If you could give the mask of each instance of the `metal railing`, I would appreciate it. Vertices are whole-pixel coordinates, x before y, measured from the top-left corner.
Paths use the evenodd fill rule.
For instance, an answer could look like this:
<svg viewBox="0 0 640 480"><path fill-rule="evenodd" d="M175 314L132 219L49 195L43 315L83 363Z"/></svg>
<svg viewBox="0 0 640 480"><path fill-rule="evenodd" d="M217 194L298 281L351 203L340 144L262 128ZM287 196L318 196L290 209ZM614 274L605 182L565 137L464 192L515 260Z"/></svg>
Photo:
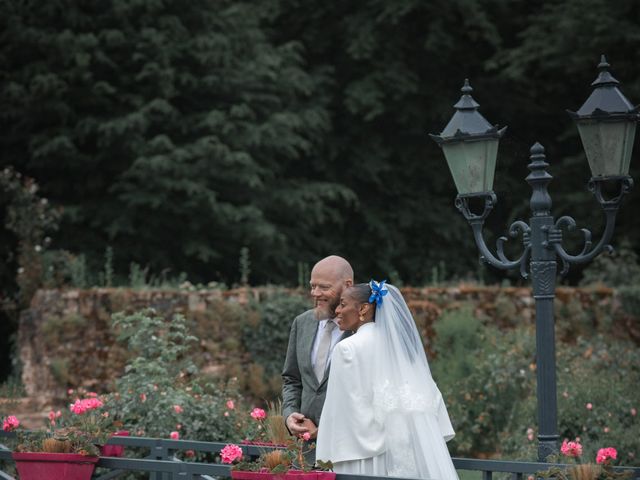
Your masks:
<svg viewBox="0 0 640 480"><path fill-rule="evenodd" d="M93 480L107 480L116 479L128 472L148 472L150 480L210 480L214 478L230 476L230 466L219 463L207 463L192 461L182 461L175 456L177 452L190 450L201 453L217 455L226 443L183 440L175 440L139 437L112 437L106 444L146 450L144 458L135 458L101 457L97 465L101 470L106 469L106 473L99 471L93 476ZM529 476L535 477L536 472L548 469L552 465L568 467L570 465L532 462L453 458L454 467L458 470L481 472L482 480L493 480L493 475L508 476L513 480L527 480ZM265 451L275 447L240 445L245 455L255 458ZM336 480L384 480L391 477L375 477L359 475L338 474ZM13 463L10 449L0 443L0 462ZM631 479L640 480L640 467L615 467L615 471L632 471ZM0 480L14 480L11 476L0 470ZM14 437L13 433L0 432L0 437Z"/></svg>

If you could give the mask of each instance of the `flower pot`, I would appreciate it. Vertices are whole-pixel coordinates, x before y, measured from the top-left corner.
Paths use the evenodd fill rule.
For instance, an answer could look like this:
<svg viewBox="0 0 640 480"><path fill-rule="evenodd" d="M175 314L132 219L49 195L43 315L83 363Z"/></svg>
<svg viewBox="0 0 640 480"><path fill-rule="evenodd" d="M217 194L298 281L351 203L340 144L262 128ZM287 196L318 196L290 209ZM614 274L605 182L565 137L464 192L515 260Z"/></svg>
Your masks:
<svg viewBox="0 0 640 480"><path fill-rule="evenodd" d="M260 472L237 470L231 470L231 478L235 480L273 480L274 476L271 472Z"/></svg>
<svg viewBox="0 0 640 480"><path fill-rule="evenodd" d="M314 470L307 472L299 470L289 470L285 475L285 480L335 480L336 474L335 472L322 471L318 470Z"/></svg>
<svg viewBox="0 0 640 480"><path fill-rule="evenodd" d="M39 480L43 479L54 480L89 480L92 475L99 457L65 453L49 453L13 452L12 456L16 464L20 480Z"/></svg>
<svg viewBox="0 0 640 480"><path fill-rule="evenodd" d="M100 448L100 456L117 457L121 457L124 451L125 446L117 445L101 445ZM118 436L129 436L129 431L122 430L114 433L111 437Z"/></svg>
<svg viewBox="0 0 640 480"><path fill-rule="evenodd" d="M317 474L317 480L335 480L336 476L336 472L324 471L318 471Z"/></svg>

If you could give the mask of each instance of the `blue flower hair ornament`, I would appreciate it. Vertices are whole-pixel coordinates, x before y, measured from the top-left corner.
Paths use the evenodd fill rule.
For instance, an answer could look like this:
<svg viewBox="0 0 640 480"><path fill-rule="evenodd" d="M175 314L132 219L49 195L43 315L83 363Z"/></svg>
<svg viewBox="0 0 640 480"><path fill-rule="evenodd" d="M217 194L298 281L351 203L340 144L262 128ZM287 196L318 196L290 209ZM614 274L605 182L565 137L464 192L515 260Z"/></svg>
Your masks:
<svg viewBox="0 0 640 480"><path fill-rule="evenodd" d="M388 289L385 287L386 279L380 282L376 282L373 278L369 283L372 292L369 298L369 303L376 303L376 308L380 307L383 303L383 297L388 294Z"/></svg>

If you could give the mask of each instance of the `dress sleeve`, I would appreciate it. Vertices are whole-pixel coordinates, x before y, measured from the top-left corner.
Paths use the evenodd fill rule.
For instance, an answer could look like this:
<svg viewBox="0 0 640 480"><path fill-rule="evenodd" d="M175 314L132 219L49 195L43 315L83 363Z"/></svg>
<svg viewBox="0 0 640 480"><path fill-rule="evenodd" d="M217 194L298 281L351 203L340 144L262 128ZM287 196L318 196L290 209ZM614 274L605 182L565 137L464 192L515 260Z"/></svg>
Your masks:
<svg viewBox="0 0 640 480"><path fill-rule="evenodd" d="M437 413L438 423L440 431L446 443L455 437L455 433L451 423L444 400L440 391L438 389L437 409Z"/></svg>
<svg viewBox="0 0 640 480"><path fill-rule="evenodd" d="M384 451L384 438L382 425L375 421L372 404L372 373L370 365L362 361L361 349L365 346L345 340L337 344L332 354L330 375L328 381L327 394L319 425L316 459L335 462L368 458L378 455Z"/></svg>

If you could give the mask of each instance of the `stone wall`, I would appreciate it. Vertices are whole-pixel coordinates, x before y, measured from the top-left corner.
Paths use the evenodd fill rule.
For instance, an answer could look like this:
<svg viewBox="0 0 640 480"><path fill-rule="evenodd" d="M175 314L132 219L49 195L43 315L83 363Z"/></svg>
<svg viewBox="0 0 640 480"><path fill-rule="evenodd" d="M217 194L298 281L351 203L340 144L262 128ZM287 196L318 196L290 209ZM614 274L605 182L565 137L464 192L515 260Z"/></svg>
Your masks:
<svg viewBox="0 0 640 480"><path fill-rule="evenodd" d="M199 351L194 353L200 360L200 366L206 373L224 375L227 363L247 360L233 333L233 325L243 321L243 317L251 314L246 305L251 301L260 302L274 294L274 289L264 287L251 289L186 291L180 290L132 290L118 289L60 290L40 290L33 298L30 308L21 314L18 338L23 382L29 396L45 402L55 398L64 398L67 387L77 386L80 378L84 387L105 391L121 371L128 357L128 352L116 342L116 335L111 326L111 314L120 311L130 312L149 307L167 317L174 313L181 313L191 320L195 333L200 339ZM534 323L535 309L530 288L503 288L472 285L461 285L447 288L404 288L403 292L415 316L417 324L425 340L434 338L433 323L446 310L470 303L477 318L507 329L521 323ZM569 316L581 316L583 322L595 324L620 317L614 290L603 288L557 288L556 318L559 329ZM290 290L283 294L306 295L301 290ZM431 344L427 341L428 353Z"/></svg>

